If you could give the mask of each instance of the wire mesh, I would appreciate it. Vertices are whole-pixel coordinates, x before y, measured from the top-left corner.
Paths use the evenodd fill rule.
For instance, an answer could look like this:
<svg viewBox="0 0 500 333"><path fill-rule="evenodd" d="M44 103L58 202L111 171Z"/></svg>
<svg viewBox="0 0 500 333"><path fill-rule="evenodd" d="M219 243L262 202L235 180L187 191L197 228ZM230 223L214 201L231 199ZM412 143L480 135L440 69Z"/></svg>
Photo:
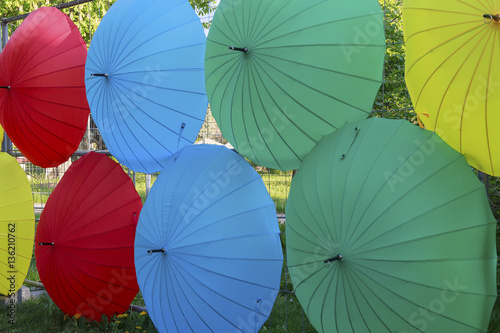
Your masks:
<svg viewBox="0 0 500 333"><path fill-rule="evenodd" d="M404 46L401 13L402 0L379 0L384 12L384 26L386 34L387 48L384 69L383 82L373 107L371 117L403 118L415 123L417 121L404 80ZM32 164L13 147L11 152L25 171L31 185L33 196L35 213L40 214L50 194L71 164L84 153L90 151L105 151L107 148L94 121L90 116L88 128L80 144L78 153L67 162L56 168L43 169ZM316 332L307 319L293 291L293 286L284 260L282 280L273 311L261 332ZM252 164L255 169L261 176L276 206L277 217L280 223L282 243L286 243L284 231L286 224L285 207L294 171L274 170ZM84 38L89 45L93 34L102 18L116 0L92 0L86 3L74 5L63 9L81 30ZM224 138L208 108L205 121L198 135L197 143L210 143L231 146ZM123 167L133 180L139 193L144 201L149 189L147 185L147 175L133 172ZM500 209L500 190L496 185L497 181L491 177L485 177L493 183L489 191L491 205L496 214ZM4 24L10 35L20 23L21 19ZM213 16L213 12L202 17L202 22L209 22ZM151 175L151 186L159 173ZM283 250L286 258L286 246Z"/></svg>

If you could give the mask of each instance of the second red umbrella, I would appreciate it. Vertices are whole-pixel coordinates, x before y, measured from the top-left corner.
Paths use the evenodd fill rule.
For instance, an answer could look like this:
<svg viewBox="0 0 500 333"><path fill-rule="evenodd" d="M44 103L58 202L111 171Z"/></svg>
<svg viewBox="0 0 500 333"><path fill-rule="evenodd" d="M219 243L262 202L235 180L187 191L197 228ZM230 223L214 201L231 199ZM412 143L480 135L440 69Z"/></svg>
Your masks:
<svg viewBox="0 0 500 333"><path fill-rule="evenodd" d="M40 8L29 15L14 33L0 55L0 122L9 137L18 149L33 163L42 167L54 167L66 161L78 147L86 128L89 112L84 83L84 70L87 48L75 24L62 12L54 8Z"/></svg>
<svg viewBox="0 0 500 333"><path fill-rule="evenodd" d="M74 163L68 170L49 198L40 218L35 237L35 256L40 278L50 296L63 312L71 315L80 314L92 320L100 320L103 314L109 317L126 311L139 289L137 284L134 261L134 244L136 227L142 202L131 180L119 165L106 156L95 153L89 153Z"/></svg>

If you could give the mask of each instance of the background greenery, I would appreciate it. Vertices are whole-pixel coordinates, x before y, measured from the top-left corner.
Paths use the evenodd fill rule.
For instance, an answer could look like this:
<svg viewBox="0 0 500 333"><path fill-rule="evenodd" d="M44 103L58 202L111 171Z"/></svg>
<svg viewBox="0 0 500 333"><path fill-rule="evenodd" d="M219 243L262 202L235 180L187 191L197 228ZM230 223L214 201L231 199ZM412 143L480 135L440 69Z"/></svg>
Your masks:
<svg viewBox="0 0 500 333"><path fill-rule="evenodd" d="M43 297L18 305L17 310L17 323L14 328L7 322L5 308L0 307L0 332L67 332L157 332L146 314L142 314L130 312L120 318L115 317L108 321L88 323L84 318L67 318L48 297ZM401 118L417 123L417 120L404 82L404 48L401 12L402 0L379 0L385 14L385 28L387 48L384 67L384 80L373 106L372 117ZM316 332L305 316L293 292L293 288L284 263L281 284L281 289L270 317L260 332ZM84 39L89 43L102 17L115 0L96 0L64 11L79 27ZM293 173L269 169L253 165L261 176L276 206L277 213L283 214ZM29 12L41 6L48 6L70 1L53 0L37 1L23 0L1 0L0 17L9 17ZM26 172L32 177L32 185L35 201L43 204L59 179L47 177L45 171L36 167L29 167ZM199 139L210 139L223 144L227 144L208 109L206 121L200 132ZM493 177L485 177L489 184L490 204L497 220L500 216L500 181ZM200 15L214 13L216 0L189 0ZM493 311L489 332L500 332L500 306L497 304ZM146 183L144 174L136 174L136 188L144 201L146 196ZM35 281L39 281L34 255L28 278ZM284 231L287 224L279 224L282 232L283 250L286 257L286 241ZM132 304L144 305L140 293ZM17 22L9 25L10 34L21 22ZM153 184L156 175L152 175Z"/></svg>

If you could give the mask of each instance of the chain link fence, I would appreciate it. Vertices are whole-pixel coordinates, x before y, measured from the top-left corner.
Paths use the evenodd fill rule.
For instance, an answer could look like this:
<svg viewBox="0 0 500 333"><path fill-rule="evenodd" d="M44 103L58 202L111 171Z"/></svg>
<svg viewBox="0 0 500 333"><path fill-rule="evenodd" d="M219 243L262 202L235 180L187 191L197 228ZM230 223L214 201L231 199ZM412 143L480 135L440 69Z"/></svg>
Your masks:
<svg viewBox="0 0 500 333"><path fill-rule="evenodd" d="M379 0L385 14L384 24L387 44L383 83L377 96L371 117L401 118L418 123L404 82L404 46L401 13L402 0ZM106 151L106 147L93 120L89 118L88 128L75 155L67 162L56 168L43 169L32 164L14 147L4 144L4 149L8 148L10 154L16 157L19 163L25 171L32 187L35 213L40 214L50 194L73 162L88 151ZM280 288L272 314L261 332L316 332L307 319L293 292L293 288L285 263L283 267L283 275ZM115 0L88 0L66 3L62 9L79 27L85 40L89 43L102 17ZM281 171L253 165L255 169L261 176L275 204L281 231L284 233L285 223L285 207L294 171ZM198 135L197 143L218 144L232 147L224 138L208 108L205 121ZM133 172L124 167L124 169L134 181L137 190L144 201L158 174L149 175ZM491 205L497 219L500 209L500 187L496 178L483 175L484 182L489 184L489 191ZM22 21L25 15L2 21L3 46L9 36Z"/></svg>

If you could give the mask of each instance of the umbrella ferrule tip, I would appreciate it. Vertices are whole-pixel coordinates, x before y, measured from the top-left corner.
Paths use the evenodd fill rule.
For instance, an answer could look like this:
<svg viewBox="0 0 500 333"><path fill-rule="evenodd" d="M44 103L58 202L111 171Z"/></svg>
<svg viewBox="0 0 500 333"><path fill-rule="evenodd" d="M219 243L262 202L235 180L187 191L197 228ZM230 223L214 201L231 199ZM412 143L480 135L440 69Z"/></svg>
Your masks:
<svg viewBox="0 0 500 333"><path fill-rule="evenodd" d="M108 77L108 74L106 73L94 73L90 74L91 79L92 78L95 77Z"/></svg>
<svg viewBox="0 0 500 333"><path fill-rule="evenodd" d="M324 260L324 263L330 265L331 262L338 261L343 262L344 260L344 256L343 258L342 254L340 254L336 256L326 260Z"/></svg>
<svg viewBox="0 0 500 333"><path fill-rule="evenodd" d="M493 14L495 15L489 14L484 14L483 16L485 24L486 23L491 23L493 20L496 23L500 23L500 14Z"/></svg>
<svg viewBox="0 0 500 333"><path fill-rule="evenodd" d="M241 48L239 47L229 46L229 50L239 51L245 53L245 54L248 53L248 49L247 47Z"/></svg>

